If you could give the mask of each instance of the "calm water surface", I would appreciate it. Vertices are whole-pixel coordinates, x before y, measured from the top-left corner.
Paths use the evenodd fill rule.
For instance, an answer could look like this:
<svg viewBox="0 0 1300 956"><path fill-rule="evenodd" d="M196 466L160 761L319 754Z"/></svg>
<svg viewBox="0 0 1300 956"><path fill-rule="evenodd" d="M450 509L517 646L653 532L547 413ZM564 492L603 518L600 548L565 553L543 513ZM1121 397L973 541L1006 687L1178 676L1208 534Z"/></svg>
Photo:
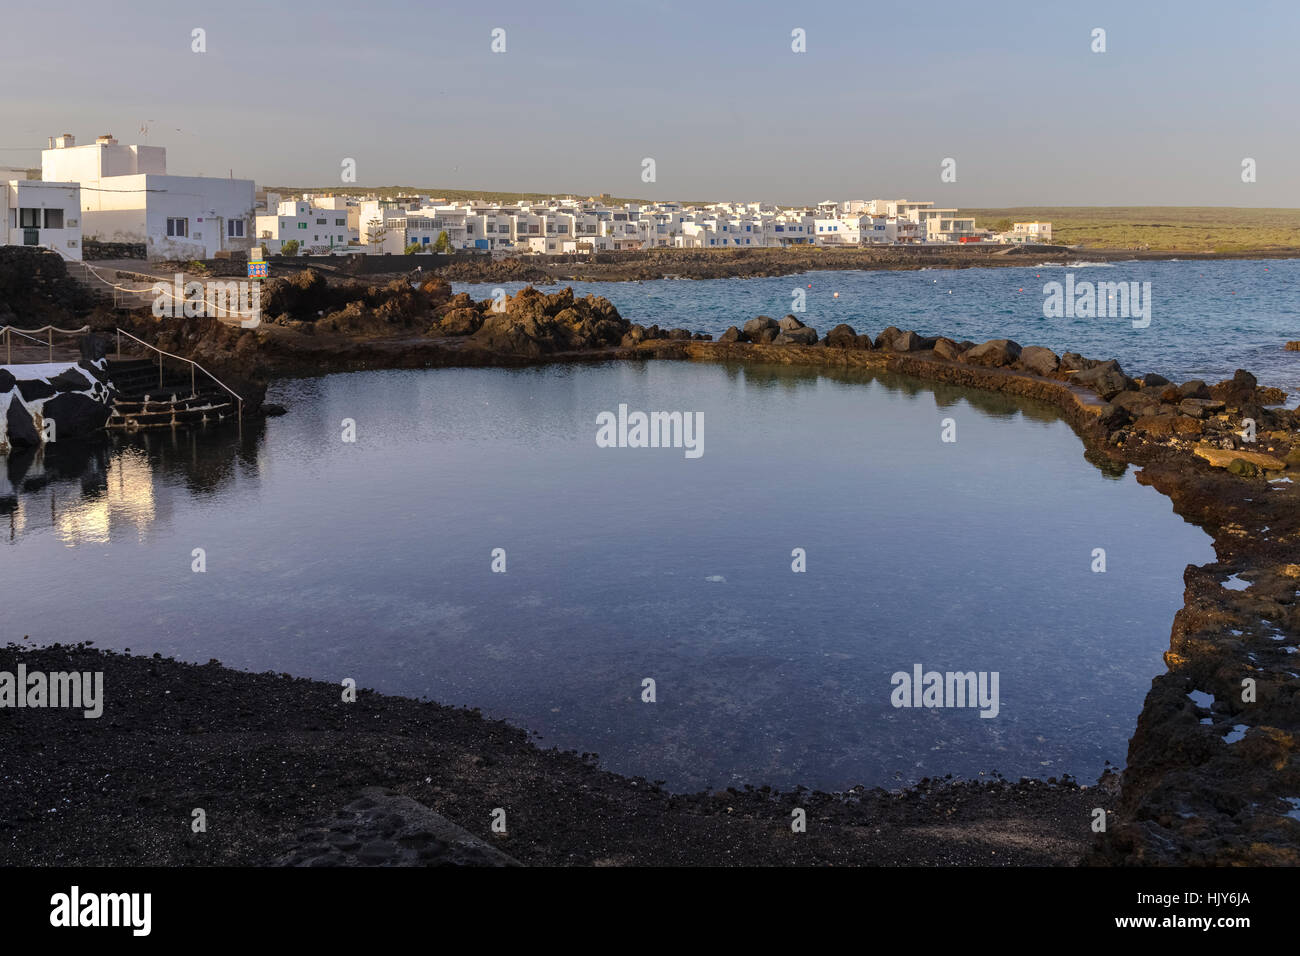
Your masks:
<svg viewBox="0 0 1300 956"><path fill-rule="evenodd" d="M1300 260L1123 262L1111 264L1038 265L1024 268L929 269L918 271L838 271L765 278L572 283L576 293L604 295L631 321L716 334L763 313L777 318L791 311L793 288L804 289L808 311L800 318L823 334L843 321L875 336L888 325L979 341L1000 337L1101 358L1116 357L1133 376L1153 370L1180 382L1195 377L1217 382L1243 367L1255 373L1262 383L1288 389L1293 407L1300 398L1300 353L1283 351L1285 341L1300 339ZM1067 270L1079 281L1151 282L1151 325L1140 330L1125 318L1043 318L1044 283L1064 283ZM453 288L486 299L499 284L513 294L523 283L456 284Z"/></svg>
<svg viewBox="0 0 1300 956"><path fill-rule="evenodd" d="M1105 474L1085 460L1079 439L1047 407L864 373L837 377L800 370L652 363L540 369L365 372L284 383L272 391L291 414L232 433L121 439L99 452L62 448L43 462L11 456L0 486L4 639L69 640L321 678L478 708L539 733L544 744L600 753L604 765L687 789L751 783L828 788L903 784L936 773L1096 777L1106 760L1120 764L1151 677L1160 672L1186 564L1212 559L1208 537L1172 514L1169 501L1127 475ZM974 710L892 708L890 675L917 663L928 669L1000 672L1000 716L982 720ZM598 449L595 416L622 403L633 409L703 411L705 455L689 461L679 449ZM506 548L507 574L489 572L491 549ZM808 573L791 573L792 548L806 549ZM955 419L958 442L940 442L941 418ZM1089 571L1096 547L1106 548L1108 573ZM657 681L657 704L640 700L645 677ZM357 442L341 441L343 418L356 420ZM193 548L205 549L207 572L191 571Z"/></svg>

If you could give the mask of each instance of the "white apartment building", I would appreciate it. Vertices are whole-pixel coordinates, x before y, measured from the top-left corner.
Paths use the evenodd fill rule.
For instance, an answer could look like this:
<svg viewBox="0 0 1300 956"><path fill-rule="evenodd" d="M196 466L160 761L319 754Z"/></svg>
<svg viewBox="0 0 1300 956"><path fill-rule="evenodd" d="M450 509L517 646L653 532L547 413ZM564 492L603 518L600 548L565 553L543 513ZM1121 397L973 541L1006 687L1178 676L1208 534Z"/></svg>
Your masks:
<svg viewBox="0 0 1300 956"><path fill-rule="evenodd" d="M175 259L210 258L220 251L247 251L252 245L255 226L255 183L251 180L168 175L166 168L166 150L162 147L119 144L112 136L99 136L94 144L77 146L71 133L51 139L49 148L42 151L42 177L44 181L80 184L81 230L84 238L108 242L144 243L149 259Z"/></svg>
<svg viewBox="0 0 1300 956"><path fill-rule="evenodd" d="M81 201L79 184L75 182L50 182L28 179L26 170L4 169L0 171L0 187L5 193L5 206L0 223L0 244L38 246L53 250L65 259L77 261L82 259Z"/></svg>
<svg viewBox="0 0 1300 956"><path fill-rule="evenodd" d="M269 254L279 254L286 241L297 240L299 254L326 254L345 249L350 245L359 243L359 233L350 228L347 208L337 209L316 205L320 200L279 201L275 214L256 215L257 242L265 246Z"/></svg>

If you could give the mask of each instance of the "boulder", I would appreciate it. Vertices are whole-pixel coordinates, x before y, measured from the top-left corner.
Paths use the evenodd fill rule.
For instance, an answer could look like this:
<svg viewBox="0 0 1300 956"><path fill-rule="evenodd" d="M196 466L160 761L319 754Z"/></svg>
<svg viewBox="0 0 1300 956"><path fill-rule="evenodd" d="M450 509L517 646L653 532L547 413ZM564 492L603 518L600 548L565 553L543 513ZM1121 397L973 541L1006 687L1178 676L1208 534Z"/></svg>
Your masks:
<svg viewBox="0 0 1300 956"><path fill-rule="evenodd" d="M1107 404L1101 408L1097 421L1109 432L1121 428L1131 420L1130 413L1123 407L1113 404Z"/></svg>
<svg viewBox="0 0 1300 956"><path fill-rule="evenodd" d="M638 323L634 323L623 336L620 342L620 346L626 348L634 347L646 339L646 328Z"/></svg>
<svg viewBox="0 0 1300 956"><path fill-rule="evenodd" d="M458 308L450 311L442 317L435 330L442 335L455 336L473 335L482 325L485 317L475 308Z"/></svg>
<svg viewBox="0 0 1300 956"><path fill-rule="evenodd" d="M743 341L742 337L743 333L735 326L731 326L719 337L718 341L722 343L737 343Z"/></svg>
<svg viewBox="0 0 1300 956"><path fill-rule="evenodd" d="M1022 349L1018 361L1019 366L1023 369L1039 376L1047 376L1056 371L1060 364L1058 356L1052 350L1042 347L1030 346Z"/></svg>
<svg viewBox="0 0 1300 956"><path fill-rule="evenodd" d="M1004 339L995 339L976 346L962 353L960 360L964 363L984 367L1007 367L1014 363L1019 357L1022 351L1020 346L1012 340Z"/></svg>
<svg viewBox="0 0 1300 956"><path fill-rule="evenodd" d="M858 336L853 328L847 324L839 324L828 332L825 338L825 342L829 347L845 349L856 349Z"/></svg>
<svg viewBox="0 0 1300 956"><path fill-rule="evenodd" d="M812 345L817 342L818 336L815 330L810 327L803 327L796 329L782 332L774 339L774 344L785 345L793 344L800 345Z"/></svg>
<svg viewBox="0 0 1300 956"><path fill-rule="evenodd" d="M1199 445L1192 450L1198 456L1206 460L1214 467L1227 468L1233 460L1243 460L1261 469L1276 471L1282 471L1287 464L1275 456L1259 452L1218 448L1207 445Z"/></svg>
<svg viewBox="0 0 1300 956"><path fill-rule="evenodd" d="M894 337L901 333L897 327L889 326L878 335L875 340L875 348L880 349L890 348Z"/></svg>
<svg viewBox="0 0 1300 956"><path fill-rule="evenodd" d="M803 328L805 324L792 314L788 314L778 321L779 328L783 332L788 332Z"/></svg>
<svg viewBox="0 0 1300 956"><path fill-rule="evenodd" d="M1087 358L1078 353L1070 352L1062 353L1060 360L1060 368L1067 371L1080 371L1089 369L1101 364L1101 361Z"/></svg>
<svg viewBox="0 0 1300 956"><path fill-rule="evenodd" d="M894 352L907 352L918 351L924 348L924 343L921 337L914 331L900 331L891 338L888 347Z"/></svg>
<svg viewBox="0 0 1300 956"><path fill-rule="evenodd" d="M1183 400L1183 397L1176 386L1170 384L1160 388L1158 392L1158 397L1160 402L1168 404L1177 404Z"/></svg>
<svg viewBox="0 0 1300 956"><path fill-rule="evenodd" d="M1258 466L1240 457L1235 457L1227 466L1226 470L1231 473L1243 477L1258 477L1260 473Z"/></svg>
<svg viewBox="0 0 1300 956"><path fill-rule="evenodd" d="M1162 386L1171 384L1167 378L1155 373L1149 373L1141 377L1142 387L1158 386Z"/></svg>
<svg viewBox="0 0 1300 956"><path fill-rule="evenodd" d="M1102 400L1109 401L1121 392L1131 390L1135 387L1135 383L1125 374L1117 361L1109 360L1087 369L1073 372L1070 376L1070 381L1091 388Z"/></svg>
<svg viewBox="0 0 1300 956"><path fill-rule="evenodd" d="M870 335L863 333L856 336L856 347L861 350L872 350L876 347Z"/></svg>
<svg viewBox="0 0 1300 956"><path fill-rule="evenodd" d="M759 316L745 322L742 330L751 342L769 342L780 332L780 326L776 321L767 316Z"/></svg>
<svg viewBox="0 0 1300 956"><path fill-rule="evenodd" d="M1203 434L1204 428L1202 423L1195 419L1176 414L1159 414L1138 418L1133 424L1134 430L1153 436L1198 435Z"/></svg>
<svg viewBox="0 0 1300 956"><path fill-rule="evenodd" d="M1180 399L1187 398L1207 399L1211 398L1210 391L1205 382L1201 380L1191 380L1178 386L1178 392Z"/></svg>
<svg viewBox="0 0 1300 956"><path fill-rule="evenodd" d="M1202 419L1223 409L1224 403L1216 400L1192 399L1183 399L1178 407L1180 413L1195 418Z"/></svg>
<svg viewBox="0 0 1300 956"><path fill-rule="evenodd" d="M670 330L669 331L667 337L672 340L689 340L692 338L692 334L689 330L682 328L675 328Z"/></svg>
<svg viewBox="0 0 1300 956"><path fill-rule="evenodd" d="M958 344L947 338L940 337L934 343L933 350L936 357L951 361L955 361L959 360L962 351Z"/></svg>
<svg viewBox="0 0 1300 956"><path fill-rule="evenodd" d="M1254 403L1257 384L1255 376L1246 370L1238 369L1231 380L1226 380L1217 384L1210 389L1212 397L1222 400L1231 407L1239 407L1248 403Z"/></svg>

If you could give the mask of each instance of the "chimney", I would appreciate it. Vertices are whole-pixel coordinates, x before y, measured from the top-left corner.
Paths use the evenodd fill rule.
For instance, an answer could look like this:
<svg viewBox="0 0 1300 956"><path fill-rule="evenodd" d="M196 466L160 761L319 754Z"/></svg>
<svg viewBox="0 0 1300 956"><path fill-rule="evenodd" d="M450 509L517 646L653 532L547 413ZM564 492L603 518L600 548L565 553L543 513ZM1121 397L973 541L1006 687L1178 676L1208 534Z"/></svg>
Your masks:
<svg viewBox="0 0 1300 956"><path fill-rule="evenodd" d="M117 141L110 133L96 137L96 145L116 145Z"/></svg>
<svg viewBox="0 0 1300 956"><path fill-rule="evenodd" d="M56 148L69 148L75 146L75 137L69 132L55 138L55 144Z"/></svg>

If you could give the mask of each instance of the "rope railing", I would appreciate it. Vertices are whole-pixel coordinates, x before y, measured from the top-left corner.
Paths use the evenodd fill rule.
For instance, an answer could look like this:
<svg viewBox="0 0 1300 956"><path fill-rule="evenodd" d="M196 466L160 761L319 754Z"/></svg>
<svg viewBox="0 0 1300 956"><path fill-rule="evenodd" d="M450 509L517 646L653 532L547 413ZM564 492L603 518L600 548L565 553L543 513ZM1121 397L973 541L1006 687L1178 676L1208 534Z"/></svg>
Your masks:
<svg viewBox="0 0 1300 956"><path fill-rule="evenodd" d="M192 360L160 349L119 328L115 328L118 335L118 356L121 357L121 336L125 336L135 342L159 354L159 383L162 387L162 371L163 367L161 357L174 358L191 366L191 389L195 393L195 371L201 371L217 385L234 398L237 403L239 419L242 424L242 414L243 398L231 389L210 372Z"/></svg>
<svg viewBox="0 0 1300 956"><path fill-rule="evenodd" d="M0 333L4 334L6 346L6 364L12 364L12 335L16 334L39 344L46 344L48 349L48 361L53 362L53 336L56 332L62 335L79 335L88 333L91 329L88 324L79 329L67 330L50 325L34 329L20 329L14 326L7 325L0 328ZM33 336L41 332L47 332L47 339L43 341Z"/></svg>

